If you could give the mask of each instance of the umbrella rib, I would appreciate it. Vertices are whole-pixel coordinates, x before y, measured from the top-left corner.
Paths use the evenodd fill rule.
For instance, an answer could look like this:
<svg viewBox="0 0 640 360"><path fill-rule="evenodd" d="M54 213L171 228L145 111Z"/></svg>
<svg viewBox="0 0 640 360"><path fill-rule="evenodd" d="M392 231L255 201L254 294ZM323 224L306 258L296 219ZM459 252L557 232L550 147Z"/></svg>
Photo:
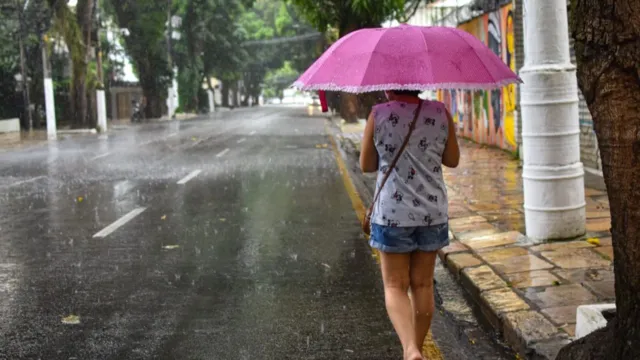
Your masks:
<svg viewBox="0 0 640 360"><path fill-rule="evenodd" d="M493 83L497 83L494 77L491 73L487 68L485 61L480 57L474 49L473 53L480 61L485 67L486 72L492 80ZM446 30L447 28L447 31L452 32L473 49L473 46L470 45L466 39L459 34L457 29L445 27ZM462 31L464 30L459 30Z"/></svg>
<svg viewBox="0 0 640 360"><path fill-rule="evenodd" d="M376 42L375 46L373 48L372 52L372 56L370 56L367 62L367 66L364 67L365 71L364 70L361 83L363 82L368 72L369 66L373 58L373 55L385 32L380 32L381 34Z"/></svg>
<svg viewBox="0 0 640 360"><path fill-rule="evenodd" d="M429 68L431 73L431 77L432 81L435 80L433 76L433 68L432 59L428 56L429 52L429 48L426 42L426 40L423 32L421 31L419 31L419 33L423 41L423 43L425 47L425 51L427 52L427 56L426 57L429 61Z"/></svg>

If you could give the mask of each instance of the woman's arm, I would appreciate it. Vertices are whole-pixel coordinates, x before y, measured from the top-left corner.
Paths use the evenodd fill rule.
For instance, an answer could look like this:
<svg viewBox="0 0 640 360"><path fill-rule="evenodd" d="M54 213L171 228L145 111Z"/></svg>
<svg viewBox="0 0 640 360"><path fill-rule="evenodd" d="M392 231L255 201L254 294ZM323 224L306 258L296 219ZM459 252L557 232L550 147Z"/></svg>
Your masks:
<svg viewBox="0 0 640 360"><path fill-rule="evenodd" d="M361 145L360 161L360 165L363 172L367 173L372 172L376 172L378 169L378 157L377 150L375 147L374 142L375 120L374 122L373 111L367 121Z"/></svg>
<svg viewBox="0 0 640 360"><path fill-rule="evenodd" d="M453 168L457 167L459 163L460 157L460 152L456 133L455 124L449 111L445 109L446 114L448 121L448 136L442 158L442 164L448 167Z"/></svg>

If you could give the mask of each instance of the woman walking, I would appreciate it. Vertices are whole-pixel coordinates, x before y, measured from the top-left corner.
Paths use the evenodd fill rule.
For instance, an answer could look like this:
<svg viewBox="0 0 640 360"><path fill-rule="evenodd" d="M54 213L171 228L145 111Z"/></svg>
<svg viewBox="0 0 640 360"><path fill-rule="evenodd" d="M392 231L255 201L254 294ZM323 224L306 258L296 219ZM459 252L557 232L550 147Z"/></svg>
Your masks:
<svg viewBox="0 0 640 360"><path fill-rule="evenodd" d="M359 93L386 90L389 102L374 107L367 124L361 150L361 167L364 172L379 171L375 204L362 225L365 232L371 231L371 246L380 250L387 311L403 346L405 360L423 360L420 349L428 332L434 308L433 289L433 275L437 250L448 244L448 201L441 166L456 167L460 156L452 118L441 102L421 101L416 90L443 88L447 89L482 90L496 89L522 81L497 55L480 40L460 29L434 26L424 27L402 24L396 27L361 29L350 33L337 41L299 77L294 86L304 91L320 90ZM410 288L412 297L407 294Z"/></svg>
<svg viewBox="0 0 640 360"><path fill-rule="evenodd" d="M389 102L375 106L367 122L361 149L360 164L364 172L379 172L371 219L371 230L370 245L380 251L381 263L387 312L403 346L405 360L422 360L421 348L429 330L434 310L433 278L437 251L448 245L448 205L447 194L441 166L454 167L458 165L460 154L453 121L444 104L434 101L423 101L418 97L419 91L387 91ZM412 297L407 294L410 288Z"/></svg>

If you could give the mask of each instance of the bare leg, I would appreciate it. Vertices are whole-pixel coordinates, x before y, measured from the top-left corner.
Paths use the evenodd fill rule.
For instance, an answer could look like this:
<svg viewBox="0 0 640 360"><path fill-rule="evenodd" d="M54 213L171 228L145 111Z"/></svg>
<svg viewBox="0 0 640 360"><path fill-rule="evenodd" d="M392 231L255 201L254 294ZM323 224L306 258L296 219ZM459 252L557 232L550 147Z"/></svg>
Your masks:
<svg viewBox="0 0 640 360"><path fill-rule="evenodd" d="M385 301L388 314L391 321L399 337L403 347L404 355L404 360L423 360L420 349L422 344L418 345L415 340L415 332L413 322L412 306L408 294L410 279L409 275L411 254L397 254L380 252L383 278L385 293Z"/></svg>
<svg viewBox="0 0 640 360"><path fill-rule="evenodd" d="M414 331L415 341L421 348L428 333L435 308L434 304L433 281L437 252L422 252L418 251L411 254L410 269L410 283L412 296L413 316Z"/></svg>

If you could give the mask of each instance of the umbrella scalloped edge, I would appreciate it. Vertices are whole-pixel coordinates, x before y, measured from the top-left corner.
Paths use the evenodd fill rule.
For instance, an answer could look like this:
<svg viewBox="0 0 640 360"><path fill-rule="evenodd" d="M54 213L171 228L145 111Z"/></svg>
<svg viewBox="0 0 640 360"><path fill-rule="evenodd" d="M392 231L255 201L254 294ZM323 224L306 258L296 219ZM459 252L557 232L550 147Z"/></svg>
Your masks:
<svg viewBox="0 0 640 360"><path fill-rule="evenodd" d="M318 91L320 90L353 93L363 93L390 90L416 90L420 91L429 90L449 89L472 90L495 90L511 84L522 83L521 78L511 78L493 83L449 83L427 84L384 84L353 86L343 86L332 83L322 84L317 84L305 85L302 81L297 81L290 86L303 91Z"/></svg>

